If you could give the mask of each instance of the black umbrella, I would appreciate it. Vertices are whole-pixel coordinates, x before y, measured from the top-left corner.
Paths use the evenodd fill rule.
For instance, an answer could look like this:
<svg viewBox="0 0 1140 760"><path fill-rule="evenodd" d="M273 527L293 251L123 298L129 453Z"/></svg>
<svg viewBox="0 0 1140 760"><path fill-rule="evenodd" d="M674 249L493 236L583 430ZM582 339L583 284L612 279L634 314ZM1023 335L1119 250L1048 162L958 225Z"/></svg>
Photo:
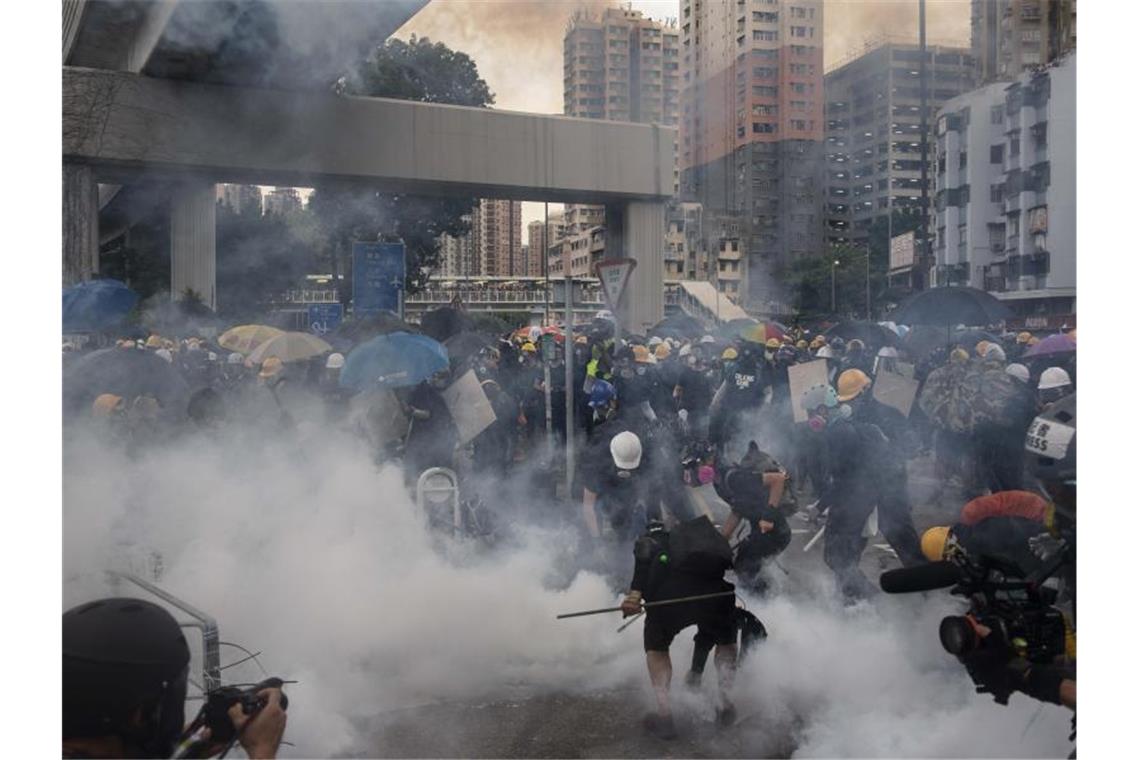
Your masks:
<svg viewBox="0 0 1140 760"><path fill-rule="evenodd" d="M900 344L900 339L893 331L877 323L861 320L845 320L834 325L823 333L828 339L838 337L846 341L857 339L863 342L868 349L877 351L878 349L886 346L898 348Z"/></svg>
<svg viewBox="0 0 1140 760"><path fill-rule="evenodd" d="M343 322L333 334L333 338L343 338L349 340L353 344L361 343L379 335L401 332L417 333L421 331L414 326L410 325L393 312L387 310L383 310L362 319Z"/></svg>
<svg viewBox="0 0 1140 760"><path fill-rule="evenodd" d="M116 347L92 352L68 365L63 375L63 397L65 413L83 413L100 394L110 393L130 400L138 396L147 395L153 396L163 408L166 414L177 417L183 415L189 390L187 384L173 365L151 351Z"/></svg>
<svg viewBox="0 0 1140 760"><path fill-rule="evenodd" d="M987 292L973 288L956 286L931 288L914 294L890 314L887 319L898 324L912 325L931 325L948 327L959 324L971 326L978 326L995 324L1003 321L1011 316L1011 312L1003 303Z"/></svg>
<svg viewBox="0 0 1140 760"><path fill-rule="evenodd" d="M649 336L691 338L698 338L706 333L706 327L701 321L687 314L679 313L667 317L659 322L648 331Z"/></svg>
<svg viewBox="0 0 1140 760"><path fill-rule="evenodd" d="M485 348L493 347L494 343L492 339L477 332L465 331L448 338L443 344L447 351L449 358L454 361L461 361L477 354Z"/></svg>
<svg viewBox="0 0 1140 760"><path fill-rule="evenodd" d="M441 307L424 313L421 322L421 328L423 333L436 340L442 342L461 332L475 330L474 321L465 313L452 307Z"/></svg>

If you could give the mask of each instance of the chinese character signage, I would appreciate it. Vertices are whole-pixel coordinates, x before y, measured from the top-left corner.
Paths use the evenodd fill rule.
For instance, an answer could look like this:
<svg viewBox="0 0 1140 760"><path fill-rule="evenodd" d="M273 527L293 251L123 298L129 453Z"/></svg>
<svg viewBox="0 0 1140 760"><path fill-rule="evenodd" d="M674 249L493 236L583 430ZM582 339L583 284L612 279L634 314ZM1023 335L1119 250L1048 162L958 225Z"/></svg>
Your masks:
<svg viewBox="0 0 1140 760"><path fill-rule="evenodd" d="M353 242L353 317L358 320L385 310L400 313L400 297L405 275L405 247L403 243L375 243Z"/></svg>

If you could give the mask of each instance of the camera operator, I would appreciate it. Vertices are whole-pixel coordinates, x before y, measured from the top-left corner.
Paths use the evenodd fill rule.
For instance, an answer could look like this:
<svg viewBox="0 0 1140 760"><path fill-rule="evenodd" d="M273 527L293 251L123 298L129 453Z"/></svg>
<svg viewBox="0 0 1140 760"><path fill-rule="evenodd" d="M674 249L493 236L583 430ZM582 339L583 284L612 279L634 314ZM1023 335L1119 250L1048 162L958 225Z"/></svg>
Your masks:
<svg viewBox="0 0 1140 760"><path fill-rule="evenodd" d="M63 714L62 757L171 757L184 727L190 653L180 626L168 611L150 602L129 598L108 598L82 604L64 613L62 630ZM275 758L287 722L280 689L265 689L258 695L265 703L254 715L245 715L241 705L235 705L228 711L240 742L250 758ZM220 744L212 754L221 752L226 744Z"/></svg>

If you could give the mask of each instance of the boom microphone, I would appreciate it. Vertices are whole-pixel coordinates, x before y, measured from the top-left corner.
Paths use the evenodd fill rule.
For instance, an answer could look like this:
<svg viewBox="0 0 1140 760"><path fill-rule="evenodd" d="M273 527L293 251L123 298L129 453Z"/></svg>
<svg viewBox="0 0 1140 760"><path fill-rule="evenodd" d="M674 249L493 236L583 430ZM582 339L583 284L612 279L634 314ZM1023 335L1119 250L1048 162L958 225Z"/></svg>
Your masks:
<svg viewBox="0 0 1140 760"><path fill-rule="evenodd" d="M883 591L891 594L919 592L952 587L962 581L962 574L956 565L946 560L932 563L887 571L880 575L880 586Z"/></svg>

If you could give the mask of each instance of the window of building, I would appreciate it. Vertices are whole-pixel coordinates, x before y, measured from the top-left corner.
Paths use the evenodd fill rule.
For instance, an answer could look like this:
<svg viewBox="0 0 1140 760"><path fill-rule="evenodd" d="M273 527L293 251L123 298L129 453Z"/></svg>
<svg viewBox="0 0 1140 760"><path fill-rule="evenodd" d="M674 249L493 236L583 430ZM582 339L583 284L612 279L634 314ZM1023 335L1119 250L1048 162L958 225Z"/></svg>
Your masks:
<svg viewBox="0 0 1140 760"><path fill-rule="evenodd" d="M752 20L757 23L776 23L778 20L778 13L774 12L766 12L754 11L752 14Z"/></svg>
<svg viewBox="0 0 1140 760"><path fill-rule="evenodd" d="M959 154L959 168L964 170L967 166L968 160L966 151L961 151Z"/></svg>
<svg viewBox="0 0 1140 760"><path fill-rule="evenodd" d="M777 124L770 122L752 122L752 132L758 134L771 134L777 132Z"/></svg>
<svg viewBox="0 0 1140 760"><path fill-rule="evenodd" d="M1000 183L998 184L990 185L990 201L996 203L1001 203L1004 199L1004 185Z"/></svg>
<svg viewBox="0 0 1140 760"><path fill-rule="evenodd" d="M1011 159L1020 155L1020 137L1016 135L1010 137L1010 144L1009 155Z"/></svg>
<svg viewBox="0 0 1140 760"><path fill-rule="evenodd" d="M778 89L776 86L753 86L752 90L754 95L760 97L777 97Z"/></svg>
<svg viewBox="0 0 1140 760"><path fill-rule="evenodd" d="M776 31L768 30L753 30L753 41L762 41L773 42L778 40L778 34Z"/></svg>
<svg viewBox="0 0 1140 760"><path fill-rule="evenodd" d="M1004 145L1000 144L990 146L990 164L1002 164L1003 162Z"/></svg>
<svg viewBox="0 0 1140 760"><path fill-rule="evenodd" d="M1021 32L1021 43L1040 43L1042 39L1042 33L1040 29L1023 29Z"/></svg>
<svg viewBox="0 0 1140 760"><path fill-rule="evenodd" d="M791 119L790 122L790 128L797 130L803 130L807 129L807 121L800 119Z"/></svg>
<svg viewBox="0 0 1140 760"><path fill-rule="evenodd" d="M775 78L777 74L776 68L761 66L753 68L753 75L755 78L770 79Z"/></svg>
<svg viewBox="0 0 1140 760"><path fill-rule="evenodd" d="M753 116L774 116L778 114L778 106L769 104L758 104L753 106L752 110Z"/></svg>
<svg viewBox="0 0 1140 760"><path fill-rule="evenodd" d="M796 26L794 25L790 27L791 35L794 38L814 38L814 27Z"/></svg>

